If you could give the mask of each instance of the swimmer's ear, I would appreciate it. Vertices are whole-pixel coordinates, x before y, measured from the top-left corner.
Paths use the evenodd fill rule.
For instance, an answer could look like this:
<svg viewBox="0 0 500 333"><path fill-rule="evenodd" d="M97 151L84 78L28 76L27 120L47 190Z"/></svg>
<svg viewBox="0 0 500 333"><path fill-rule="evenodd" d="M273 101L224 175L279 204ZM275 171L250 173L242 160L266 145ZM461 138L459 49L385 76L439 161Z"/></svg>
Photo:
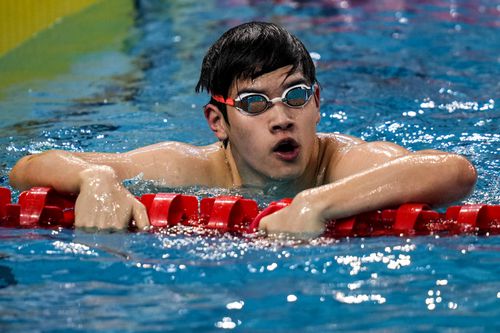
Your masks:
<svg viewBox="0 0 500 333"><path fill-rule="evenodd" d="M316 89L314 91L314 101L316 105L316 107L320 108L320 88L318 84L316 84Z"/></svg>
<svg viewBox="0 0 500 333"><path fill-rule="evenodd" d="M217 138L221 141L227 140L228 136L226 128L226 123L222 114L220 110L214 105L209 103L204 108L204 114L210 128L214 133Z"/></svg>

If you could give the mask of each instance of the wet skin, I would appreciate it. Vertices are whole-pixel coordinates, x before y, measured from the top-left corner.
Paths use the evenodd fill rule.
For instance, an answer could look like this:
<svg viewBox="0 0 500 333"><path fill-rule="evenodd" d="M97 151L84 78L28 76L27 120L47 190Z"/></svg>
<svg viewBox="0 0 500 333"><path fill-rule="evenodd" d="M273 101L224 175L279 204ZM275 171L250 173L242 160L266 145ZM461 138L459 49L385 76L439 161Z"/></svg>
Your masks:
<svg viewBox="0 0 500 333"><path fill-rule="evenodd" d="M313 179L304 179L306 169L314 169L317 161L318 147L318 141L316 137L316 126L320 119L319 110L319 88L316 94L301 108L292 108L281 102L276 103L266 111L253 117L242 113L233 107L228 106L228 115L229 125L225 122L219 110L213 105L208 105L205 112L210 125L219 140L229 139L231 156L237 166L242 183L263 186L274 181L294 182L298 181L311 183ZM234 82L229 91L229 97L236 98L240 93L253 92L265 94L271 99L280 96L288 87L301 83L309 84L301 72L290 73L291 65L260 76L254 80L239 80Z"/></svg>
<svg viewBox="0 0 500 333"><path fill-rule="evenodd" d="M11 184L20 189L36 186L50 186L61 192L79 193L76 205L75 225L79 227L94 227L100 229L125 229L132 219L139 228L147 227L148 219L144 207L122 184L123 180L137 176L169 186L199 185L228 188L249 185L262 188L275 187L295 198L290 206L263 219L260 228L268 234L285 234L303 238L314 237L322 233L326 220L344 217L375 209L411 202L423 202L433 205L452 202L464 197L472 190L477 177L473 166L463 156L432 150L411 152L391 142L366 142L355 137L339 134L316 134L316 126L320 119L320 98L318 90L303 108L291 108L280 102L275 103L268 111L256 116L248 116L228 106L228 124L215 104L208 104L203 110L209 126L220 141L230 140L226 149L220 142L200 147L178 142L164 142L120 154L98 153L77 153L65 151L51 151L24 157L14 167L10 175ZM280 96L291 85L305 82L301 71L291 73L289 65L251 80L235 80L229 89L229 97L236 98L240 93L253 91L265 94L271 99Z"/></svg>

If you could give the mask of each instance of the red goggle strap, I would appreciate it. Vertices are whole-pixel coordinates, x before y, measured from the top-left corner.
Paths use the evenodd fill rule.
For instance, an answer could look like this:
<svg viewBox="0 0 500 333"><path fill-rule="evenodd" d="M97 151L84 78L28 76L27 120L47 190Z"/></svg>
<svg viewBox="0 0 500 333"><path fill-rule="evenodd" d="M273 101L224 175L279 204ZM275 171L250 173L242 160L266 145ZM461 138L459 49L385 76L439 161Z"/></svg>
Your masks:
<svg viewBox="0 0 500 333"><path fill-rule="evenodd" d="M218 102L231 106L234 106L235 104L235 103L234 99L230 98L224 99L224 97L220 95L213 95L212 98Z"/></svg>

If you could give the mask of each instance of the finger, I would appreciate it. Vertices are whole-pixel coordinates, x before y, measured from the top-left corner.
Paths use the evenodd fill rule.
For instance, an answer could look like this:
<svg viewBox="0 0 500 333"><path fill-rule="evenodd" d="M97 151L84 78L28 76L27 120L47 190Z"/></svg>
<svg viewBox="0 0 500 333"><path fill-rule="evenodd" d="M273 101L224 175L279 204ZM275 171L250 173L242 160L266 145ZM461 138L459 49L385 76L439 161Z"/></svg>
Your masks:
<svg viewBox="0 0 500 333"><path fill-rule="evenodd" d="M267 221L265 216L264 219L263 217L259 223L258 230L262 231L266 233L267 233Z"/></svg>
<svg viewBox="0 0 500 333"><path fill-rule="evenodd" d="M79 209L75 209L74 226L75 228L84 226L83 225L83 220Z"/></svg>
<svg viewBox="0 0 500 333"><path fill-rule="evenodd" d="M77 205L75 208L75 212L74 225L75 228L89 228L94 227L94 218L91 217L81 205Z"/></svg>
<svg viewBox="0 0 500 333"><path fill-rule="evenodd" d="M140 229L144 229L150 225L149 220L145 206L143 204L136 200L133 207L132 215L133 219L135 222L136 227Z"/></svg>

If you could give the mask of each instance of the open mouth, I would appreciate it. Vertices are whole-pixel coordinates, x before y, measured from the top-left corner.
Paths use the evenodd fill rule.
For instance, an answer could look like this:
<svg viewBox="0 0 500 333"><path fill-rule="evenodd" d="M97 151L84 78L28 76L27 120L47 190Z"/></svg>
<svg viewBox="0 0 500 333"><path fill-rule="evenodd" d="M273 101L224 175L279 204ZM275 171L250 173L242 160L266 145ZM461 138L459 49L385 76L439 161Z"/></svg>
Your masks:
<svg viewBox="0 0 500 333"><path fill-rule="evenodd" d="M277 154L279 158L288 161L294 160L298 155L299 151L299 144L293 139L284 139L280 141L273 147L273 152Z"/></svg>

